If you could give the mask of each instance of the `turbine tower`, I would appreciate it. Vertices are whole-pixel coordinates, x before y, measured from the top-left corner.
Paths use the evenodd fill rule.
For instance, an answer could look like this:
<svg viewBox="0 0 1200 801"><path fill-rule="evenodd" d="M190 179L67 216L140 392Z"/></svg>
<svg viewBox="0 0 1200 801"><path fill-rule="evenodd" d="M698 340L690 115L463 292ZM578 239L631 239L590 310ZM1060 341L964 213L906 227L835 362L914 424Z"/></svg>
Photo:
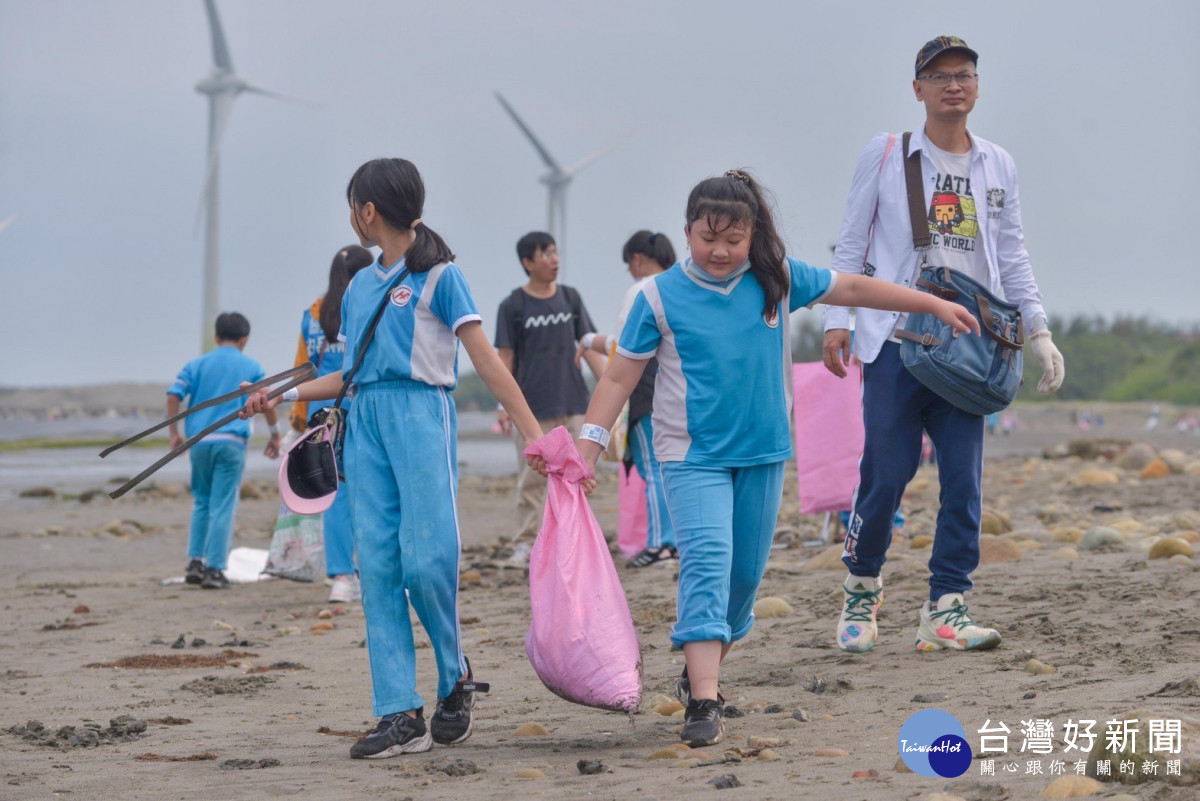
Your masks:
<svg viewBox="0 0 1200 801"><path fill-rule="evenodd" d="M201 353L213 348L212 326L218 312L219 296L219 203L219 146L236 97L244 92L282 99L290 98L250 85L235 73L214 0L204 0L211 34L213 53L213 69L209 76L197 83L196 91L209 97L209 119L206 180L202 199L206 220Z"/></svg>
<svg viewBox="0 0 1200 801"><path fill-rule="evenodd" d="M531 143L548 168L548 172L541 176L540 181L548 186L548 211L547 230L555 239L559 252L565 251L566 210L566 196L568 187L573 178L586 167L613 150L629 138L632 133L627 133L605 147L592 153L564 170L500 93L496 92L495 97Z"/></svg>

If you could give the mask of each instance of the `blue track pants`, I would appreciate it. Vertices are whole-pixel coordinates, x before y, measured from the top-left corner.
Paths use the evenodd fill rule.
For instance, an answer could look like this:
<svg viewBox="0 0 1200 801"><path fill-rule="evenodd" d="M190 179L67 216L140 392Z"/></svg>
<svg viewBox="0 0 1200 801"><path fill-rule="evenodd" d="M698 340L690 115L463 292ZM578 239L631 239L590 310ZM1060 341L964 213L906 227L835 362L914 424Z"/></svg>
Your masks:
<svg viewBox="0 0 1200 801"><path fill-rule="evenodd" d="M240 485L245 462L245 444L239 442L220 440L213 442L201 441L189 450L191 465L191 488L194 499L187 550L188 559L203 559L209 568L224 570L227 566L228 554L232 540L235 514L240 494Z"/></svg>

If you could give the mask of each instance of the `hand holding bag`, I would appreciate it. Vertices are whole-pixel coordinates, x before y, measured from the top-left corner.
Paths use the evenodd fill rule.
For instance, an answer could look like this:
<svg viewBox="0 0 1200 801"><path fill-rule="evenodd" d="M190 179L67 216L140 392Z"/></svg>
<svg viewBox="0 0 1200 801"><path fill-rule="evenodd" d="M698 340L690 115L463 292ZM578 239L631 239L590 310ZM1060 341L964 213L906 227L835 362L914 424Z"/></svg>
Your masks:
<svg viewBox="0 0 1200 801"><path fill-rule="evenodd" d="M637 710L641 700L642 663L636 631L606 541L578 482L590 473L567 430L560 426L527 447L524 455L542 455L549 471L544 522L530 554L529 573L532 619L526 642L526 653L543 684L560 697L583 705L630 713Z"/></svg>

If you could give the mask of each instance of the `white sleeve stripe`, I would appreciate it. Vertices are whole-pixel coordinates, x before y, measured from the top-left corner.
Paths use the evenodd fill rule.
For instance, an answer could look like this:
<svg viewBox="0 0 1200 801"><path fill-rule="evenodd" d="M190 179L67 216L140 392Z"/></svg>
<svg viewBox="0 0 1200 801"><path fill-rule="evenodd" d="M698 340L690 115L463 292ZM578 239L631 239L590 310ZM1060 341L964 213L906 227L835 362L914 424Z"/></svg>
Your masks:
<svg viewBox="0 0 1200 801"><path fill-rule="evenodd" d="M466 323L473 322L482 322L482 316L476 313L477 314L468 314L454 321L453 325L451 325L451 330L457 332L459 327Z"/></svg>
<svg viewBox="0 0 1200 801"><path fill-rule="evenodd" d="M616 349L617 353L628 358L641 361L648 360L654 357L657 353L657 348L648 352L641 353L630 351L618 345Z"/></svg>
<svg viewBox="0 0 1200 801"><path fill-rule="evenodd" d="M812 309L815 305L819 303L833 291L836 286L838 278L838 273L834 271L830 271L830 283L826 290L808 304L807 304L806 308Z"/></svg>

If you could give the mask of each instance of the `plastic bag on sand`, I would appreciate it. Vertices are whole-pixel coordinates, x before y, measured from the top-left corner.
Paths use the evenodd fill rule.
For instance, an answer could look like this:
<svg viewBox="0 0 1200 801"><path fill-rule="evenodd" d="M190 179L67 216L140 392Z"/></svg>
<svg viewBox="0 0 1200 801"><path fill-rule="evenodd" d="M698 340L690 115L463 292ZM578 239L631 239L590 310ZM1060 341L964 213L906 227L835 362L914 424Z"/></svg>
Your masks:
<svg viewBox="0 0 1200 801"><path fill-rule="evenodd" d="M578 482L589 473L566 429L560 426L525 448L526 455L541 455L549 469L547 496L543 525L530 554L529 571L532 619L525 650L537 674L548 689L569 701L610 710L632 712L638 708L641 696L642 668L640 649L629 609L601 529Z"/></svg>
<svg viewBox="0 0 1200 801"><path fill-rule="evenodd" d="M303 515L292 513L281 503L264 572L270 575L305 582L311 582L323 579L325 575L325 566L323 540L323 515Z"/></svg>

